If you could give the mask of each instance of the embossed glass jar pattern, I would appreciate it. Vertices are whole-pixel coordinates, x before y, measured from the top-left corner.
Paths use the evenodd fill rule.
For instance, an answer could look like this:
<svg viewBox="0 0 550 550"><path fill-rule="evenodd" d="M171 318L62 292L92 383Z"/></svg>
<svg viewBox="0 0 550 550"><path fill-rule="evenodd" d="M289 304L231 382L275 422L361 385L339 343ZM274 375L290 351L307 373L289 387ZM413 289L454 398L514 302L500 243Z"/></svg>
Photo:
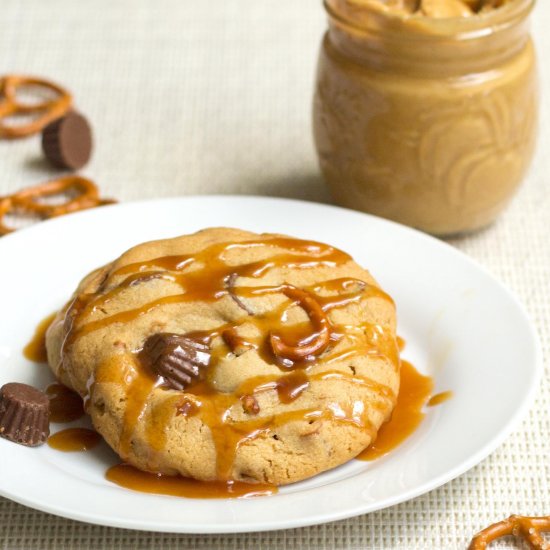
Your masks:
<svg viewBox="0 0 550 550"><path fill-rule="evenodd" d="M532 157L536 137L537 91L534 49L528 32L528 19L534 0L514 0L493 11L467 18L435 19L419 16L399 17L375 8L368 0L326 0L325 6L329 14L329 27L321 47L314 104L314 135L322 172L339 204L395 220L438 235L447 235L474 230L490 224L506 205L523 179Z"/></svg>

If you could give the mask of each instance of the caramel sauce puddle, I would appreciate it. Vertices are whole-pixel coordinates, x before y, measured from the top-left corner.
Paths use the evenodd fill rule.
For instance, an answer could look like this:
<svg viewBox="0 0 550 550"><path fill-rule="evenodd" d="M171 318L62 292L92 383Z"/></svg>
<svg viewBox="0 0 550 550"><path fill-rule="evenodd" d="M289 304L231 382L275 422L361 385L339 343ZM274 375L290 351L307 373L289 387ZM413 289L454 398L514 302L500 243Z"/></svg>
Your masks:
<svg viewBox="0 0 550 550"><path fill-rule="evenodd" d="M422 375L407 361L402 361L400 389L397 398L396 404L390 420L379 429L375 442L355 458L360 460L371 461L383 456L397 447L415 431L425 416L422 409L428 400L433 388L433 382L432 378Z"/></svg>
<svg viewBox="0 0 550 550"><path fill-rule="evenodd" d="M80 452L89 450L97 446L102 440L102 438L96 431L85 428L67 428L69 429L62 430L50 436L47 441L48 445L54 449L65 452Z"/></svg>
<svg viewBox="0 0 550 550"><path fill-rule="evenodd" d="M34 334L31 340L26 345L23 350L24 357L31 361L42 363L47 363L46 337L46 333L58 313L54 312L42 320L37 326Z"/></svg>
<svg viewBox="0 0 550 550"><path fill-rule="evenodd" d="M190 498L210 499L231 498L246 498L260 496L268 496L277 493L277 487L265 484L253 484L237 481L198 481L193 479L176 476L170 476L145 472L126 464L119 464L107 469L106 479L120 486L137 491L142 492Z"/></svg>

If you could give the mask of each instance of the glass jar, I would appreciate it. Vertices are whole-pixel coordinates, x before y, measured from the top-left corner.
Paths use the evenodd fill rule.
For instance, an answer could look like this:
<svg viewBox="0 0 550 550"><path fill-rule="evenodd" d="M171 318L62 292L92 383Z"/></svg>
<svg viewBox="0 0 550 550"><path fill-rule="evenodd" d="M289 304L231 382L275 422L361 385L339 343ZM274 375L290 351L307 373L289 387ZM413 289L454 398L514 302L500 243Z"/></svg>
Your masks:
<svg viewBox="0 0 550 550"><path fill-rule="evenodd" d="M337 202L342 205L378 215L439 235L448 235L475 230L491 223L508 202L521 182L530 163L535 145L537 112L537 88L534 51L528 28L528 17L535 0L512 0L501 7L469 17L438 19L415 15L404 17L381 8L380 2L365 0L325 0L325 7L329 15L329 27L321 47L314 103L314 135L322 172Z"/></svg>

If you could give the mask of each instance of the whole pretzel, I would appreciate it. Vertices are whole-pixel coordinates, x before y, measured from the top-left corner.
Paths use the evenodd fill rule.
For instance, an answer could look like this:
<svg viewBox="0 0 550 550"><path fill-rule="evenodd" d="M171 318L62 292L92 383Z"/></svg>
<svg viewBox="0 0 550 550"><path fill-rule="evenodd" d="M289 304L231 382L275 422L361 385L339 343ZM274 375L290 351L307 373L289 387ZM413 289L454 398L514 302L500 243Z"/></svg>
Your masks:
<svg viewBox="0 0 550 550"><path fill-rule="evenodd" d="M508 518L492 525L483 530L474 536L468 550L483 550L493 541L501 537L510 535L524 539L532 550L546 550L550 549L550 543L544 541L540 533L542 531L550 531L550 516L540 517L529 517L513 515Z"/></svg>
<svg viewBox="0 0 550 550"><path fill-rule="evenodd" d="M313 326L315 332L308 338L296 345L289 344L283 340L281 336L272 332L270 335L270 341L272 349L276 356L294 361L298 361L304 359L309 356L318 354L325 350L330 341L330 334L328 318L320 305L310 293L304 290L288 285L281 290L286 296L298 303L307 314Z"/></svg>
<svg viewBox="0 0 550 550"><path fill-rule="evenodd" d="M19 213L35 215L42 219L55 217L81 210L115 202L111 200L100 199L97 186L92 181L80 176L71 175L21 190L11 195L0 198L0 235L4 235L15 230L5 224L4 217L10 213ZM68 199L60 204L44 204L36 200L67 192L75 192L76 196Z"/></svg>
<svg viewBox="0 0 550 550"><path fill-rule="evenodd" d="M66 114L72 103L72 95L62 87L52 82L41 78L13 75L9 75L0 78L0 137L11 139L25 137L39 132L52 121ZM17 89L22 86L38 86L52 90L58 95L55 99L47 100L32 104L21 103L17 98ZM18 115L38 115L27 124L17 125L5 125L4 118Z"/></svg>

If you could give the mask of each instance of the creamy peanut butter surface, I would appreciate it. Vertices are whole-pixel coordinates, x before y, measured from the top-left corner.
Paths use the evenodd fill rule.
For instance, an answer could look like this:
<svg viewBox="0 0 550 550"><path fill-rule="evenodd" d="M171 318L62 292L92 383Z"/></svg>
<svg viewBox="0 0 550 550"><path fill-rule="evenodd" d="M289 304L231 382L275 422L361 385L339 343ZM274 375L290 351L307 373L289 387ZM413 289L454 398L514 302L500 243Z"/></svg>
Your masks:
<svg viewBox="0 0 550 550"><path fill-rule="evenodd" d="M484 13L499 8L511 0L367 0L372 4L399 15L417 15L435 18L468 17L472 17L479 13Z"/></svg>

